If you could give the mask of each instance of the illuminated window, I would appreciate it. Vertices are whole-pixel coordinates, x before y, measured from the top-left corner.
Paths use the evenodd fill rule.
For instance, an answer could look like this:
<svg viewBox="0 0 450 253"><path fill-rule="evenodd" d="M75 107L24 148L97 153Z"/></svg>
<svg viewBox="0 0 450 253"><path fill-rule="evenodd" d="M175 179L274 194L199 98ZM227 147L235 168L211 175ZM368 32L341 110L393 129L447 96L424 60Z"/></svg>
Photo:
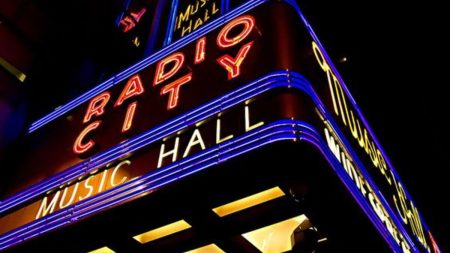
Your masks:
<svg viewBox="0 0 450 253"><path fill-rule="evenodd" d="M185 252L186 253L225 253L224 251L220 249L217 245L213 244L210 244L196 249Z"/></svg>
<svg viewBox="0 0 450 253"><path fill-rule="evenodd" d="M105 246L105 247L100 248L89 252L87 253L115 253L115 251L114 251L109 248Z"/></svg>
<svg viewBox="0 0 450 253"><path fill-rule="evenodd" d="M279 187L275 187L252 195L212 209L218 216L223 217L228 215L260 204L277 198L281 197L285 195L283 191Z"/></svg>
<svg viewBox="0 0 450 253"><path fill-rule="evenodd" d="M183 220L179 220L179 221L151 230L135 236L132 238L134 239L142 244L144 244L161 238L181 231L191 228L191 225L187 223L187 222Z"/></svg>
<svg viewBox="0 0 450 253"><path fill-rule="evenodd" d="M262 252L267 253L275 253L284 252L292 249L293 243L291 239L291 236L296 228L303 222L308 219L305 215L301 215L268 226L251 231L247 233L242 234L243 237L252 244L258 249Z"/></svg>

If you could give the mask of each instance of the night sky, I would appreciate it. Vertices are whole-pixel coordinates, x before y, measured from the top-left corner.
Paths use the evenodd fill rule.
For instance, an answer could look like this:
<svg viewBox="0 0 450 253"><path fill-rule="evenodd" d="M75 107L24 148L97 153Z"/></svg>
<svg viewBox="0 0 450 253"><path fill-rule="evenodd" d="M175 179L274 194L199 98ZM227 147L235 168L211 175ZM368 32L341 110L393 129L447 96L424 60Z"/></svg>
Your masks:
<svg viewBox="0 0 450 253"><path fill-rule="evenodd" d="M449 210L446 206L449 192L447 176L450 169L450 155L448 126L445 122L449 114L447 90L448 80L448 62L445 64L444 51L448 56L448 50L443 38L444 16L438 13L441 8L428 4L416 5L410 2L404 5L392 6L387 3L361 1L356 3L345 1L334 1L324 4L318 1L299 1L304 13L333 59L345 81L389 158L399 174L416 205L444 252L449 250L450 226ZM348 62L338 63L342 57L348 57Z"/></svg>

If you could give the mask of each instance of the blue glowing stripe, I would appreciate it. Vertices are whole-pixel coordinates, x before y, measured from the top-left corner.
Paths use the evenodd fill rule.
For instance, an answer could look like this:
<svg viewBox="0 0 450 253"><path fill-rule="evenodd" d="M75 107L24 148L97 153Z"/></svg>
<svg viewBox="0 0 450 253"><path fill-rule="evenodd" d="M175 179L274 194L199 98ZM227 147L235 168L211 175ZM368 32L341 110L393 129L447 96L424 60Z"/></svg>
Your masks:
<svg viewBox="0 0 450 253"><path fill-rule="evenodd" d="M316 143L312 143L320 150L331 166L337 174L347 189L352 195L355 199L361 208L369 218L393 251L398 253L403 252L395 240L390 234L386 227L371 207L366 198L362 195L354 181L350 177L323 140L320 140L323 142L319 145ZM374 194L379 196L379 190ZM372 188L374 191L376 189ZM400 226L400 231L402 231Z"/></svg>
<svg viewBox="0 0 450 253"><path fill-rule="evenodd" d="M355 100L349 90L343 79L335 66L333 62L327 53L324 47L315 33L313 29L306 20L299 7L291 0L285 0L295 7L298 13L301 17L307 28L310 34L319 47L325 59L331 68L336 77L340 83L342 88L356 111L358 116L369 133L374 142L376 146L380 151L385 160L388 167L392 172L397 182L398 182L405 186L401 180L397 172L389 158L380 144L376 136L361 111ZM392 210L391 205L386 205L386 208L391 210L396 215L392 215L394 219L399 220L399 216L397 211ZM425 231L429 231L428 225L425 222L420 213L419 216ZM407 235L407 239L412 247L413 252L419 251L416 247L411 238L410 239ZM403 187L405 195L415 206L411 196L405 187ZM387 203L382 194L380 194L381 198Z"/></svg>
<svg viewBox="0 0 450 253"><path fill-rule="evenodd" d="M179 129L189 126L191 122L198 119L208 117L205 115L214 115L213 109L210 110L206 107L198 107L193 115L185 114L170 122L141 135L133 139L135 143L128 142L123 145L122 144L99 155L90 160L75 166L64 172L26 190L11 198L6 200L0 204L0 214L45 192L58 186L63 182L71 181L67 178L73 179L90 171L96 166L98 167L120 157L116 155L124 155L130 150L130 144L134 149L138 149L150 143L151 135L158 131L164 131L164 127L169 127L165 133L174 132ZM267 1L268 0L257 0L255 1L248 1L240 7L205 25L183 38L123 71L107 81L46 116L33 123L29 130L30 133L45 125L83 103L89 100L96 95L106 90L167 55L174 52L223 24ZM291 0L284 0L295 8L323 53L340 82L346 94L349 98L360 118L370 134L373 140L385 158L388 165L398 182L401 182L397 173L385 153L354 100L344 82L312 29L304 17L295 1ZM398 223L398 214L391 208L378 190L377 194L383 203L389 214L415 251L414 245L403 227L403 223ZM313 97L320 111L323 113L333 126L337 125L332 119L331 115L326 113L323 105L315 94ZM373 189L378 189L372 181L364 167L358 164L363 174L370 183ZM287 86L280 81L270 80L271 84L267 84L267 89L274 88L280 86ZM349 147L348 143L337 127L334 127L341 140ZM381 233L386 233L384 226L379 229L375 221L379 218L370 216ZM409 200L413 199L405 188L405 193ZM428 231L428 227L420 215L424 228ZM356 197L360 205L364 205L365 199L361 200ZM348 149L352 156L356 157L354 152ZM225 102L225 97L222 97L224 104L233 102ZM352 193L355 197L357 194L351 190ZM346 176L338 175L342 178ZM260 94L255 91L254 94Z"/></svg>
<svg viewBox="0 0 450 253"><path fill-rule="evenodd" d="M31 133L43 126L58 118L91 99L100 93L114 86L124 80L137 73L143 69L155 63L170 54L180 49L188 44L205 35L220 26L267 1L268 0L256 0L254 1L250 1L236 9L202 26L197 30L193 32L172 44L166 47L126 69L99 85L63 106L59 107L49 114L36 121L29 127L28 132Z"/></svg>
<svg viewBox="0 0 450 253"><path fill-rule="evenodd" d="M286 71L279 71L260 78L255 81L212 101L201 106L168 122L154 128L99 154L56 175L48 178L33 186L3 201L0 205L0 215L8 210L26 202L55 188L61 185L77 178L118 159L127 154L142 148L180 130L193 125L196 122L203 120L215 115L219 112L267 91L273 89L281 87L295 87L306 92L311 92L310 87L305 79L300 75Z"/></svg>
<svg viewBox="0 0 450 253"><path fill-rule="evenodd" d="M51 113L38 120L33 123L29 129L29 134L44 125L52 121L58 117L64 114L83 103L91 99L94 95L99 93L113 86L114 82L112 77L96 87L65 105L57 108Z"/></svg>
<svg viewBox="0 0 450 253"><path fill-rule="evenodd" d="M0 238L0 250L11 246L44 233L66 225L96 213L107 208L113 207L180 179L243 154L275 142L288 140L293 141L300 140L312 143L322 152L366 214L370 218L394 251L401 252L395 241L389 234L368 203L361 194L354 183L334 156L318 133L307 123L295 120L279 120L256 129L240 137L230 140L153 172L92 197L82 201L69 208L65 208L23 227L6 234Z"/></svg>
<svg viewBox="0 0 450 253"><path fill-rule="evenodd" d="M174 29L174 25L175 25L177 9L178 9L179 0L173 0L172 3L171 8L171 12L170 10L171 16L169 17L169 21L167 26L166 35L164 42L164 46L166 46L170 44L172 40L172 36Z"/></svg>
<svg viewBox="0 0 450 253"><path fill-rule="evenodd" d="M8 247L19 242L25 238L30 238L52 229L62 226L119 203L171 182L184 176L178 173L190 174L222 162L259 147L283 139L292 140L296 139L316 143L323 142L312 127L303 122L300 126L294 121L286 120L257 129L242 137L234 139L165 167L152 172L147 175L68 207L6 234L0 238L0 247ZM50 190L61 184L65 183L119 158L128 153L142 148L162 138L214 115L221 111L243 102L268 90L280 87L289 87L299 89L310 95L317 105L322 104L309 84L300 75L293 72L280 71L261 78L243 87L158 127L147 132L93 158L81 170L77 166L71 169L62 176L58 174L22 196L17 203L8 199L8 203L2 203L2 208L9 209L46 192L46 187ZM369 205L344 170L340 164L336 165L330 162L341 179L392 248L399 247L392 243L392 238ZM342 134L336 127L335 131L341 139L368 182L385 207L388 206L385 200L381 198L380 193L354 152L350 148ZM407 239L407 234L399 222L393 219L394 223ZM324 116L329 119L330 125L336 125L328 113L324 110ZM389 215L393 218L392 211L386 208ZM329 161L336 158L327 158ZM322 148L328 153L327 148ZM289 123L283 125L280 122Z"/></svg>
<svg viewBox="0 0 450 253"><path fill-rule="evenodd" d="M68 208L63 209L4 235L0 239L0 249L4 249L28 239L73 222L109 207L118 205L126 201L185 177L191 174L218 164L228 160L234 157L274 142L284 140L295 140L298 134L296 129L302 129L302 123L291 120L280 120L254 130L242 136L225 142L212 148L191 156L134 180L128 182L90 198L82 201ZM310 127L301 130L305 132L310 131ZM306 135L303 139L307 139Z"/></svg>
<svg viewBox="0 0 450 253"><path fill-rule="evenodd" d="M244 136L247 142L240 141L242 139L234 139L158 170L151 172L147 175L78 203L73 206L61 210L4 235L0 239L0 245L5 245L4 248L21 241L16 238L33 237L46 231L65 225L69 221L74 221L108 207L115 205L124 200L137 196L135 192L137 188L150 190L150 187L158 187L173 181L179 177L180 170L194 172L214 165L259 147L262 140L266 144L278 141L280 135L284 138L293 140L296 138L314 143L321 142L321 138L316 134L314 128L304 123L298 127L294 121L281 121L291 123L286 125L273 124L265 126L263 130L256 129ZM301 90L310 95L315 103L320 105L320 101L315 93L302 77L294 72L280 71L261 78L243 87L158 127L147 132L93 158L87 163L83 163L83 168L76 166L66 172L59 174L24 193L19 199L15 195L13 200L9 199L2 204L2 208L10 209L42 194L60 185L65 183L119 158L128 153L142 148L162 138L214 115L221 111L243 102L268 90L280 87L289 87ZM374 215L367 202L356 187L355 183L351 181L341 166L335 166L339 176L363 209L388 242L392 239L383 224L379 225L379 219ZM349 153L355 158L355 162L377 195L381 195L354 152L348 148ZM339 129L334 129L345 145L349 146ZM407 235L402 227L394 219L394 223L405 236ZM324 116L329 119L330 125L335 125L329 114L325 111ZM381 199L384 206L388 206L386 202ZM387 210L392 218L392 210ZM230 149L234 153L227 153ZM138 194L144 194L144 190Z"/></svg>
<svg viewBox="0 0 450 253"><path fill-rule="evenodd" d="M322 102L316 92L311 88L308 93L312 98L319 110L341 141L343 145L349 154L353 159L353 161L357 166L359 170L370 186L378 198L396 226L402 234L409 245L414 252L418 251L416 245L411 238L409 233L406 230L402 221L398 218L396 210L393 210L389 203L384 197L381 191L375 183L357 154L353 149L352 146L340 129L334 119L331 113L326 110ZM356 194L353 190L359 191L354 182L351 184L346 183L344 180L347 176L351 182L351 178L347 175L345 171L341 171L341 174L337 171L339 176L343 181L346 185L348 190L351 191L360 206L364 204L360 201L368 202L364 197L364 196ZM391 240L392 236L386 231L385 227L382 223L383 230L379 229L380 233L388 233ZM378 219L377 217L374 218Z"/></svg>

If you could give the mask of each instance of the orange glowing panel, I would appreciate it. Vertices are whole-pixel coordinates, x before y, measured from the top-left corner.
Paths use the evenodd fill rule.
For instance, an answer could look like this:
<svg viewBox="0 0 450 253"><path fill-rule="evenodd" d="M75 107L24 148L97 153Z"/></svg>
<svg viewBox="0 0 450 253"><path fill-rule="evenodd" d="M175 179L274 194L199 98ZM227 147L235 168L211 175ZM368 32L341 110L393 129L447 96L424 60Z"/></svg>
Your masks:
<svg viewBox="0 0 450 253"><path fill-rule="evenodd" d="M227 70L228 74L228 80L230 80L240 75L240 67L243 61L247 55L253 45L253 42L249 42L242 47L235 58L229 55L225 55L217 59L217 62Z"/></svg>
<svg viewBox="0 0 450 253"><path fill-rule="evenodd" d="M267 253L275 253L284 252L292 250L293 243L291 237L295 229L303 222L308 218L304 215L300 215L274 224L251 231L247 233L242 234L243 237L252 244L258 249L262 252Z"/></svg>
<svg viewBox="0 0 450 253"><path fill-rule="evenodd" d="M227 48L235 45L239 43L247 37L255 26L255 22L254 17L253 17L249 15L245 15L238 18L230 22L224 27L223 28L218 35L217 38L216 42L219 47L223 48ZM229 34L231 30L240 25L244 26L243 27L242 31L238 34L231 38L229 38Z"/></svg>
<svg viewBox="0 0 450 253"><path fill-rule="evenodd" d="M86 143L83 143L83 140L86 135L97 128L100 125L101 121L99 120L92 123L85 128L80 134L75 141L73 147L73 152L76 154L81 154L87 151L95 145L95 141L90 140Z"/></svg>
<svg viewBox="0 0 450 253"><path fill-rule="evenodd" d="M134 116L135 111L137 106L137 102L134 102L128 106L124 122L122 128L122 133L126 132L127 131L131 128Z"/></svg>
<svg viewBox="0 0 450 253"><path fill-rule="evenodd" d="M116 107L121 105L125 100L129 98L143 93L144 91L144 87L143 87L141 79L139 75L134 75L136 76L131 77L128 81L121 93L114 106Z"/></svg>
<svg viewBox="0 0 450 253"><path fill-rule="evenodd" d="M89 253L115 253L115 251L114 251L109 248L105 246L105 247L100 248L92 251L87 252Z"/></svg>
<svg viewBox="0 0 450 253"><path fill-rule="evenodd" d="M278 187L272 188L249 196L232 202L212 209L212 211L216 213L219 217L223 217L240 211L260 204L281 197L285 195L283 191Z"/></svg>
<svg viewBox="0 0 450 253"><path fill-rule="evenodd" d="M196 42L196 50L195 59L194 63L197 64L203 62L206 58L206 51L205 53L206 47L206 37L204 37L200 39Z"/></svg>
<svg viewBox="0 0 450 253"><path fill-rule="evenodd" d="M190 73L186 75L169 84L165 86L161 89L160 95L165 95L163 94L169 93L169 99L167 107L168 110L175 108L177 106L179 97L179 91L181 86L187 83L192 80L192 73Z"/></svg>
<svg viewBox="0 0 450 253"><path fill-rule="evenodd" d="M225 253L225 251L224 251L217 246L217 245L214 244L210 244L205 246L192 250L184 252L187 253Z"/></svg>
<svg viewBox="0 0 450 253"><path fill-rule="evenodd" d="M183 53L177 52L167 57L159 62L158 63L156 67L156 70L154 79L153 86L155 86L175 75L184 63L185 58ZM166 68L167 65L172 65L168 71Z"/></svg>
<svg viewBox="0 0 450 253"><path fill-rule="evenodd" d="M164 226L151 230L135 236L132 238L134 239L140 243L143 244L153 241L172 234L191 228L190 224L183 220L179 220L179 221L174 222Z"/></svg>

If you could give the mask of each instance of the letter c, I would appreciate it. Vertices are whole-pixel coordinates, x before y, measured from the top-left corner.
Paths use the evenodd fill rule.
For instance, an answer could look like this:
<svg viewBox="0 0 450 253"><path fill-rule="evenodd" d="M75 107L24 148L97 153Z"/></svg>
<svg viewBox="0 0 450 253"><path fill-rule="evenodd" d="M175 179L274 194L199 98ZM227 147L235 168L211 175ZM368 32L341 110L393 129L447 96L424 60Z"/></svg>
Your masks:
<svg viewBox="0 0 450 253"><path fill-rule="evenodd" d="M131 161L127 160L125 160L116 165L113 171L110 179L110 183L111 187L114 187L123 183L127 180L127 176L124 176L119 183L115 183L116 180L115 179L117 171L118 170L125 164L130 165L131 163Z"/></svg>

